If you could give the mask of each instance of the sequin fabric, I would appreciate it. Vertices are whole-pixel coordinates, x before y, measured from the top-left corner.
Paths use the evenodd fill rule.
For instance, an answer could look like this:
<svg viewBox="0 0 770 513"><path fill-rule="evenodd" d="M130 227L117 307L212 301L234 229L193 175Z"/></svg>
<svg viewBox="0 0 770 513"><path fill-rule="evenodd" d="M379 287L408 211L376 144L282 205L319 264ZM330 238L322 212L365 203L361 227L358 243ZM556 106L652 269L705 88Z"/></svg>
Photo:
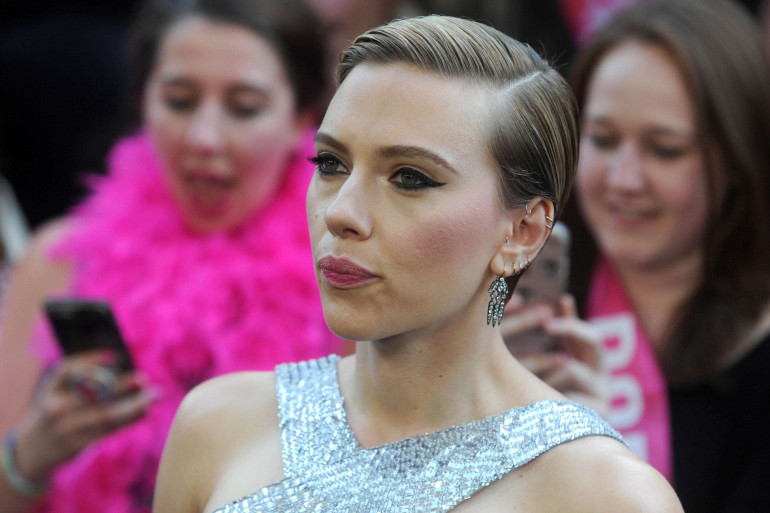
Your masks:
<svg viewBox="0 0 770 513"><path fill-rule="evenodd" d="M622 441L621 437L592 410L574 403L562 401L543 401L444 430L369 449L360 447L348 425L337 381L336 365L339 358L333 357L277 367L277 390L283 449L285 479L218 509L217 513L304 512L442 512L449 511L481 489L557 445L585 436L604 435Z"/></svg>

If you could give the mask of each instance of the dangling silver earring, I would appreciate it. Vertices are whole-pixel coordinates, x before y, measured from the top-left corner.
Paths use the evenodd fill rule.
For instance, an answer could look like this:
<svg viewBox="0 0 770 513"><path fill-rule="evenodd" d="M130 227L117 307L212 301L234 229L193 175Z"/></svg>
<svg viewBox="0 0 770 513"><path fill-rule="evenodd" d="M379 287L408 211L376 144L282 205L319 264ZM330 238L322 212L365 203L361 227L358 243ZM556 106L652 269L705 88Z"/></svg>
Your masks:
<svg viewBox="0 0 770 513"><path fill-rule="evenodd" d="M505 300L508 294L508 286L505 277L507 264L505 264L503 275L495 279L490 286L488 291L490 295L490 299L488 307L487 324L493 326L500 325L503 316L503 312L505 304Z"/></svg>

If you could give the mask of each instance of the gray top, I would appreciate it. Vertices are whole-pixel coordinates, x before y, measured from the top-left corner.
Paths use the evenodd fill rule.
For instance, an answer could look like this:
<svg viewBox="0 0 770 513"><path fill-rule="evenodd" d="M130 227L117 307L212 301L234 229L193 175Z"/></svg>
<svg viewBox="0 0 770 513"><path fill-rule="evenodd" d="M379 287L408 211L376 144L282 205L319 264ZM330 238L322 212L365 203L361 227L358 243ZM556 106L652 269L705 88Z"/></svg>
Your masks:
<svg viewBox="0 0 770 513"><path fill-rule="evenodd" d="M541 401L447 429L370 449L361 448L347 422L337 379L337 355L322 359L278 366L276 370L277 390L285 478L219 509L216 513L297 512L442 512L450 510L485 487L555 446L584 436L603 435L622 441L621 436L593 411L581 405L564 401Z"/></svg>

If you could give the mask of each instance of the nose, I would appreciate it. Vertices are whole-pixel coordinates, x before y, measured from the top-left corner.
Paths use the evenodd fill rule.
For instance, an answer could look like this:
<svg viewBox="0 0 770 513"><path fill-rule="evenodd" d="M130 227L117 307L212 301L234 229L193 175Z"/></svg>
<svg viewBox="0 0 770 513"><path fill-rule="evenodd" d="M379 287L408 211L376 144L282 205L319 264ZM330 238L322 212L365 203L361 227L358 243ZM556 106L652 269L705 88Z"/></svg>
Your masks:
<svg viewBox="0 0 770 513"><path fill-rule="evenodd" d="M625 192L636 192L642 190L645 185L645 179L643 158L638 149L629 143L625 143L618 147L617 151L611 158L608 164L608 168L606 178L608 187Z"/></svg>
<svg viewBox="0 0 770 513"><path fill-rule="evenodd" d="M324 220L330 232L336 237L361 240L366 240L372 235L373 225L370 213L372 206L372 202L363 183L353 175L350 175L338 190L326 208L324 214Z"/></svg>
<svg viewBox="0 0 770 513"><path fill-rule="evenodd" d="M217 153L222 147L224 142L224 122L222 110L215 102L203 102L192 116L186 135L187 142L192 149L201 154L206 156Z"/></svg>

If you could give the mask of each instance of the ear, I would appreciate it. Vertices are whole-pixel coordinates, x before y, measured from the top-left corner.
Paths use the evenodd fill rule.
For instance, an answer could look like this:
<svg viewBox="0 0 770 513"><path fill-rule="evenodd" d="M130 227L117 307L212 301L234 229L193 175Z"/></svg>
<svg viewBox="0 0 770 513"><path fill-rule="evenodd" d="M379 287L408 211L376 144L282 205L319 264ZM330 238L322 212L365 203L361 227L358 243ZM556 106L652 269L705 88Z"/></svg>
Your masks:
<svg viewBox="0 0 770 513"><path fill-rule="evenodd" d="M490 263L490 269L496 276L509 276L519 273L531 263L540 251L550 235L554 220L555 210L552 202L541 197L536 197L528 202L524 207L510 210L510 219L509 230L504 241L502 241L498 251Z"/></svg>

